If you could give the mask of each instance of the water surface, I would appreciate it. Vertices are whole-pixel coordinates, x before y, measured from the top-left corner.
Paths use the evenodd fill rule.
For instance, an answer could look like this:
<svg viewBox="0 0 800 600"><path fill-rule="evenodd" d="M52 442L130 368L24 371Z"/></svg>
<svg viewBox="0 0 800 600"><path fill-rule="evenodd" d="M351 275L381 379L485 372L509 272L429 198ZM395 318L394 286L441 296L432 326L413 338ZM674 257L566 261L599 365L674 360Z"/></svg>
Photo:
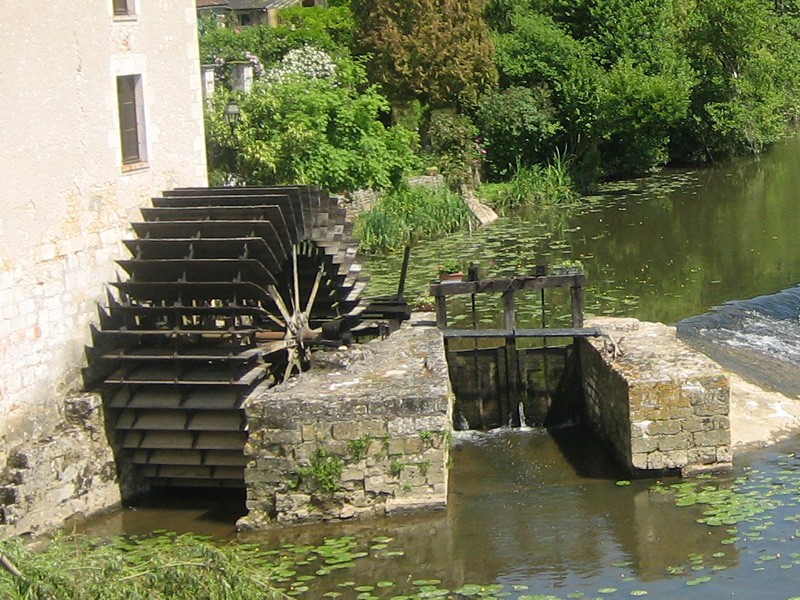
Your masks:
<svg viewBox="0 0 800 600"><path fill-rule="evenodd" d="M773 293L800 282L800 171L797 167L800 150L800 136L794 136L771 150L766 157L734 160L714 169L671 171L648 178L608 185L577 209L506 217L486 227L434 242L421 242L414 248L407 290L409 300L426 290L438 264L449 258L458 258L466 264L472 261L480 266L482 276L505 276L532 272L536 264L554 265L566 259L581 261L588 279L587 315L627 316L672 324L723 303ZM377 294L395 291L402 257L400 253L389 258L371 258L365 268L373 277L367 292ZM539 322L537 297L521 307L521 318ZM494 305L485 309L484 317L488 322L497 311ZM554 317L566 318L566 312L554 309Z"/></svg>

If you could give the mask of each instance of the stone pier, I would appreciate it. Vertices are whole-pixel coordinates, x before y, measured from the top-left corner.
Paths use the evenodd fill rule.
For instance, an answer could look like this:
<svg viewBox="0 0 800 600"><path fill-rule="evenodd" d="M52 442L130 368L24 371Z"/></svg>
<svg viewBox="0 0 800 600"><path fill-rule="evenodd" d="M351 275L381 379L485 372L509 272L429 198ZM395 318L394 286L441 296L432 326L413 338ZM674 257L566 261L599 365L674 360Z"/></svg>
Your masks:
<svg viewBox="0 0 800 600"><path fill-rule="evenodd" d="M250 460L245 472L248 514L240 521L241 528L260 528L275 523L307 522L344 519L423 508L446 506L449 444L452 420L452 395L441 333L433 326L418 326L413 320L387 338L344 350L314 353L312 369L285 384L251 395L245 406L249 435L245 450Z"/></svg>
<svg viewBox="0 0 800 600"><path fill-rule="evenodd" d="M686 476L705 471L724 471L732 468L730 421L730 380L728 374L714 361L677 340L674 327L630 319L597 318L587 322L587 326L599 327L605 335L599 338L580 340L580 352L585 409L590 426L608 443L622 463L634 473L675 470Z"/></svg>

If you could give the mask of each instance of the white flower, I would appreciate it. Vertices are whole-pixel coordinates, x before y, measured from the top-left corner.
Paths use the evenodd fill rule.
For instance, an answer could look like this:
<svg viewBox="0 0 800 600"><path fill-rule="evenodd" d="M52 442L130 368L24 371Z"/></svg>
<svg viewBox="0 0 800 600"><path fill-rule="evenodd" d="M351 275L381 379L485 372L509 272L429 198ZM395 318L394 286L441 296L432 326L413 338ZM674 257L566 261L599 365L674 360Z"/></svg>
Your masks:
<svg viewBox="0 0 800 600"><path fill-rule="evenodd" d="M284 56L278 66L267 72L263 79L270 83L280 83L290 79L328 79L333 78L336 72L336 65L328 53L315 47L304 45L303 47L291 50Z"/></svg>

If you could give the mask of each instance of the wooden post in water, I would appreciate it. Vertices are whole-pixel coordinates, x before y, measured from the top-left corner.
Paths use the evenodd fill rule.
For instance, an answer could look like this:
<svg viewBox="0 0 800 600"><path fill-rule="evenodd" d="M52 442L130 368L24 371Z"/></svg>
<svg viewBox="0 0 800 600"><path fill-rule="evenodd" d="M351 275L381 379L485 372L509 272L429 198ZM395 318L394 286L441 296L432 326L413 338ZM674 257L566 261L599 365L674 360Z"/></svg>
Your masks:
<svg viewBox="0 0 800 600"><path fill-rule="evenodd" d="M584 325L584 293L582 285L574 285L570 287L572 314L572 327L577 328L582 328Z"/></svg>
<svg viewBox="0 0 800 600"><path fill-rule="evenodd" d="M410 241L406 245L402 264L400 277L398 285L397 295L396 296L398 300L404 299L404 292L410 260L412 245Z"/></svg>
<svg viewBox="0 0 800 600"><path fill-rule="evenodd" d="M508 387L508 396L505 411L500 410L504 425L519 427L519 363L516 344L516 338L514 334L515 324L515 293L514 289L507 289L502 295L504 314L504 327L509 333L505 340L505 347Z"/></svg>
<svg viewBox="0 0 800 600"><path fill-rule="evenodd" d="M447 327L447 313L446 296L442 295L435 296L436 308L436 320L438 328L443 329Z"/></svg>

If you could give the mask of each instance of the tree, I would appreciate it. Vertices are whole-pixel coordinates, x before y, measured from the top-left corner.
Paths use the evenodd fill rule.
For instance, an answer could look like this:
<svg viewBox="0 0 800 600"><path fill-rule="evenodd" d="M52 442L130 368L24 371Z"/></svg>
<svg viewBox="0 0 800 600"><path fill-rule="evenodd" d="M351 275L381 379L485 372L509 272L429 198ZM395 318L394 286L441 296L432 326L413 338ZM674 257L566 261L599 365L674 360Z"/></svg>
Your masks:
<svg viewBox="0 0 800 600"><path fill-rule="evenodd" d="M593 135L593 130L598 108L597 90L602 71L593 61L588 47L582 42L575 39L549 16L529 10L520 10L511 15L511 26L508 33L496 35L497 59L501 84L505 87L512 85L531 88L543 87L549 90L557 119L562 125L573 150L586 143Z"/></svg>
<svg viewBox="0 0 800 600"><path fill-rule="evenodd" d="M352 0L351 5L356 20L355 53L368 55L368 70L371 81L379 83L387 95L394 101L408 101L416 99L436 107L474 105L482 93L496 86L497 74L493 59L493 47L487 26L482 17L483 0Z"/></svg>
<svg viewBox="0 0 800 600"><path fill-rule="evenodd" d="M653 172L669 162L668 148L672 131L682 123L687 116L690 102L691 80L657 74L647 74L642 66L628 59L619 61L603 79L599 92L600 96L597 129L600 138L599 149L603 158L602 170L613 176L633 176Z"/></svg>
<svg viewBox="0 0 800 600"><path fill-rule="evenodd" d="M782 136L789 118L798 115L797 87L800 76L798 57L800 46L780 16L764 0L701 0L691 14L686 39L688 55L698 80L693 92L691 116L681 129L673 149L675 157L689 155L698 160L714 160L731 154L756 153Z"/></svg>

